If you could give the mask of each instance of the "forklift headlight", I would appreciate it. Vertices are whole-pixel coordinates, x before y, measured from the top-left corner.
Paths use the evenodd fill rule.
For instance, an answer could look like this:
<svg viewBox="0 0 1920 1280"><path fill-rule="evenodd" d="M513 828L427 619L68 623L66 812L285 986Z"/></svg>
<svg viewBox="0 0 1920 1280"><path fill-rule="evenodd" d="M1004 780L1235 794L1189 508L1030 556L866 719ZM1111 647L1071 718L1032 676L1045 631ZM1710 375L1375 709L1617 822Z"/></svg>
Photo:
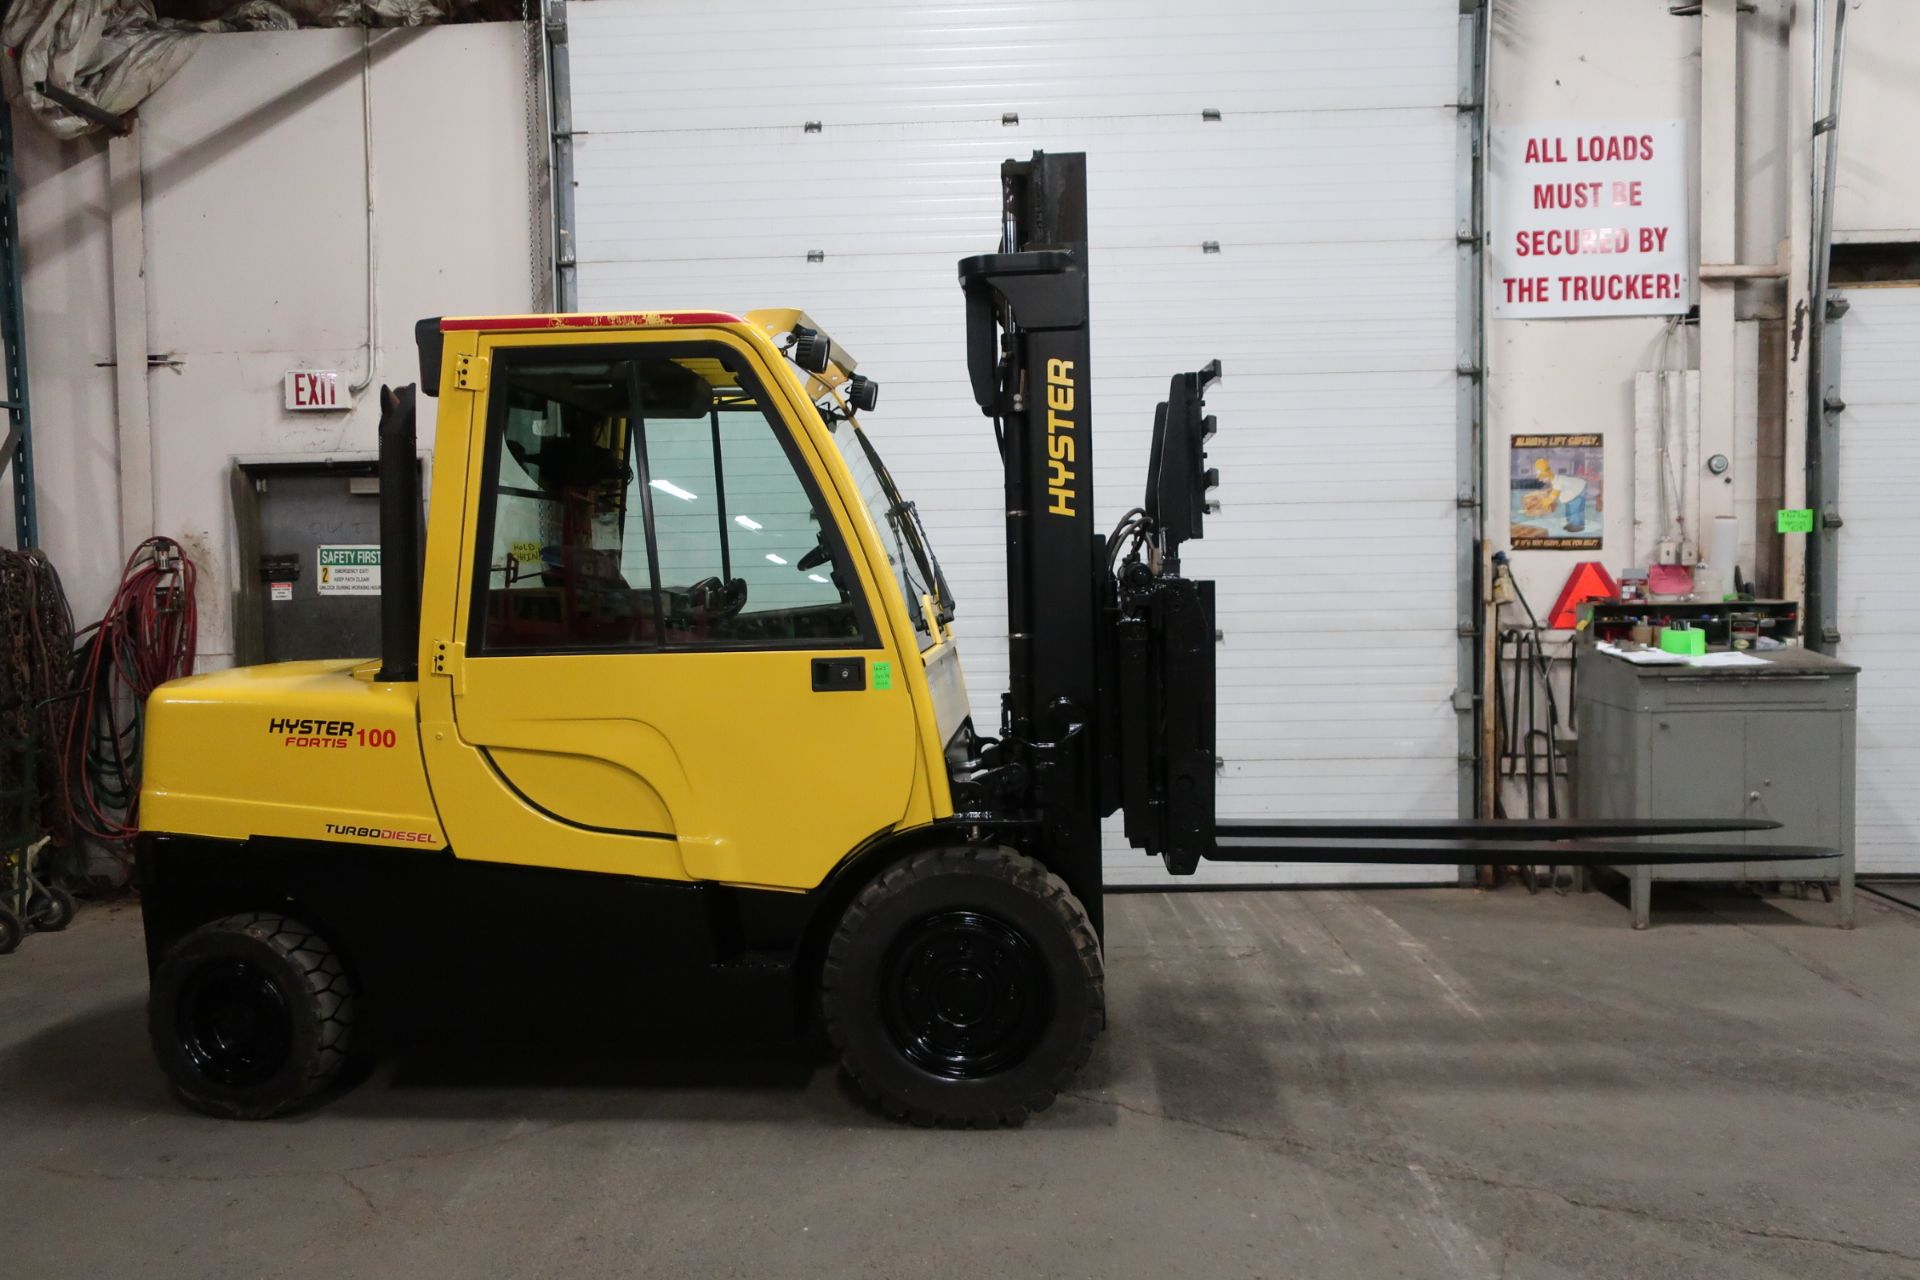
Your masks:
<svg viewBox="0 0 1920 1280"><path fill-rule="evenodd" d="M817 330L797 325L793 331L794 343L791 349L791 354L797 365L805 371L818 374L826 371L831 361L831 340Z"/></svg>

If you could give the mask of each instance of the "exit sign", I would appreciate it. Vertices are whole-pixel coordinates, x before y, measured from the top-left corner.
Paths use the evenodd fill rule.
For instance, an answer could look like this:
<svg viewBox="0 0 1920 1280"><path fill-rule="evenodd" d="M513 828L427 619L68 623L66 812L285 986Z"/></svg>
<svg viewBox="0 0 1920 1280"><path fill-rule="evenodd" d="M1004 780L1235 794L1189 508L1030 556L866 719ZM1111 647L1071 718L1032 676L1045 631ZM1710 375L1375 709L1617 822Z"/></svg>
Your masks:
<svg viewBox="0 0 1920 1280"><path fill-rule="evenodd" d="M289 411L331 411L346 410L352 407L344 388L341 372L329 370L294 370L284 374L284 408Z"/></svg>

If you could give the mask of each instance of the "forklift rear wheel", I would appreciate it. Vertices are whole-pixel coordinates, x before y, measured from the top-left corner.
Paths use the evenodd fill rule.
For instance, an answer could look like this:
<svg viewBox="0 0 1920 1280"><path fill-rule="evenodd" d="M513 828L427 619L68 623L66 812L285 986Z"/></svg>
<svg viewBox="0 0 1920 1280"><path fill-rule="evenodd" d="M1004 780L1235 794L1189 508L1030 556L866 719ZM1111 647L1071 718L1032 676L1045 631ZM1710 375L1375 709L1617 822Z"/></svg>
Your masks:
<svg viewBox="0 0 1920 1280"><path fill-rule="evenodd" d="M0 907L0 954L8 954L17 949L24 935L25 931L20 918L7 908Z"/></svg>
<svg viewBox="0 0 1920 1280"><path fill-rule="evenodd" d="M335 1083L349 1063L356 998L354 987L342 961L323 937L307 926L278 914L253 913L225 918L198 928L172 948L153 976L148 1022L155 1051L176 1092L195 1109L223 1118L264 1119L295 1109Z"/></svg>
<svg viewBox="0 0 1920 1280"><path fill-rule="evenodd" d="M59 887L49 886L44 895L35 901L34 928L42 932L58 932L68 927L75 916L75 900L69 892Z"/></svg>
<svg viewBox="0 0 1920 1280"><path fill-rule="evenodd" d="M1062 881L1029 857L998 847L955 847L918 852L883 872L849 906L830 942L822 975L822 1006L827 1029L850 1077L887 1115L922 1126L983 1127L1018 1124L1047 1107L1085 1061L1104 1022L1104 973L1099 941L1084 910Z"/></svg>

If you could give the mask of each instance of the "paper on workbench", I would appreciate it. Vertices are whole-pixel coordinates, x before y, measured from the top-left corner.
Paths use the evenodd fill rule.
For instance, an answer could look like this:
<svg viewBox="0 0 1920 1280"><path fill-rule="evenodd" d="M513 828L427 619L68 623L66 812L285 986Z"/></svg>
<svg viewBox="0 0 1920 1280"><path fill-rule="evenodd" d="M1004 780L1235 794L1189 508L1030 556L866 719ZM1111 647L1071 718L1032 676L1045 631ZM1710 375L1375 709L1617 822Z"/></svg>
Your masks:
<svg viewBox="0 0 1920 1280"><path fill-rule="evenodd" d="M1713 668L1746 667L1771 665L1768 659L1737 651L1726 651L1693 656L1687 659L1691 666Z"/></svg>
<svg viewBox="0 0 1920 1280"><path fill-rule="evenodd" d="M1689 661L1685 656L1652 649L1626 650L1607 642L1600 642L1595 646L1599 651L1618 657L1636 665L1684 665Z"/></svg>
<svg viewBox="0 0 1920 1280"><path fill-rule="evenodd" d="M1728 651L1694 655L1683 655L1650 648L1627 650L1608 642L1600 642L1595 646L1598 650L1637 665L1686 665L1705 668L1737 668L1770 665L1770 660L1747 653Z"/></svg>

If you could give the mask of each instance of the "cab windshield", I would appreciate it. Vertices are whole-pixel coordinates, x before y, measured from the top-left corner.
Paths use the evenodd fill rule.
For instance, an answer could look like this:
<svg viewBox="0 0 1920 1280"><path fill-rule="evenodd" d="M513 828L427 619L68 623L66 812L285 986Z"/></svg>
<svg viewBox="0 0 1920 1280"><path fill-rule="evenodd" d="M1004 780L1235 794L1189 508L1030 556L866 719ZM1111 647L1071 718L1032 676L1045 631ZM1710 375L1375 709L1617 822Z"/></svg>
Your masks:
<svg viewBox="0 0 1920 1280"><path fill-rule="evenodd" d="M839 420L831 413L823 413L836 446L854 477L861 496L884 542L890 568L908 604L922 651L934 644L934 632L922 601L931 596L940 622L950 622L954 615L953 600L914 505L903 499L874 446L854 420Z"/></svg>

